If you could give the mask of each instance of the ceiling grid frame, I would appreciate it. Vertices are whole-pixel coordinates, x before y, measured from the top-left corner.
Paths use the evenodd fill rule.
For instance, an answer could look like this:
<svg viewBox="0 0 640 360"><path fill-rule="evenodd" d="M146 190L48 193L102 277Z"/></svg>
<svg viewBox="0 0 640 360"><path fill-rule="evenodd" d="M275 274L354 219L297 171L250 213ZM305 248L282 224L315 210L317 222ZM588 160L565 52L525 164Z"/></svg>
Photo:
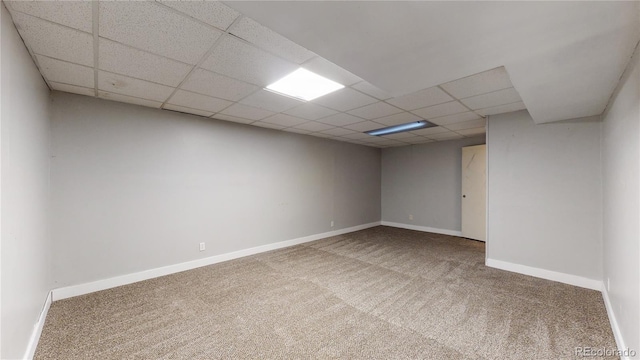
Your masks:
<svg viewBox="0 0 640 360"><path fill-rule="evenodd" d="M186 91L181 87L199 67L205 62L225 36L228 36L228 30L224 30L226 31L214 41L214 43L195 65L194 64L192 68L178 85L174 89L170 96L163 102L161 108L163 109L169 100L180 90ZM229 27L230 28L244 16L240 14Z"/></svg>
<svg viewBox="0 0 640 360"><path fill-rule="evenodd" d="M92 1L92 22L93 40L94 62L94 84L95 96L98 97L99 95L99 32L99 1Z"/></svg>
<svg viewBox="0 0 640 360"><path fill-rule="evenodd" d="M349 128L348 126L366 123L371 125L379 124L380 128L389 126L375 121L384 117L396 115L415 116L414 111L443 104L442 102L413 110L407 110L388 102L396 98L382 98L385 91L378 89L369 82L310 51L305 49L314 55L301 63L292 63L298 66L302 66L319 58L334 65L339 69L348 73L358 80L344 87L350 92L361 95L370 102L353 108L346 106L335 105L338 109L312 101L304 102L292 107L279 109L281 111L271 111L272 115L255 120L239 118L240 122L262 127L273 128L291 132L303 133L315 136L343 141L380 147L409 145L417 142L422 143L436 140L444 135L433 136L412 134L408 136L390 138L378 137L365 138L361 136L360 132ZM206 117L214 119L218 116L232 120L234 116L222 114L225 110L237 104L247 106L242 101L262 91L264 86L214 71L202 67L203 63L208 59L224 39L229 37L284 61L291 63L287 58L276 53L257 43L253 43L233 34L233 29L246 16L241 13L223 30L206 22L156 0L150 3L168 10L173 14L205 26L211 29L222 33L195 64L188 64L183 61L159 54L151 48L149 50L122 43L120 41L109 38L104 39L118 44L121 46L189 66L189 70L177 85L171 85L171 93L160 104L159 108L169 111L193 111L193 115ZM145 93L141 91L139 94L112 92L112 90L100 90L100 72L156 85L167 87L167 84L163 84L136 76L126 75L119 71L113 71L100 69L100 35L99 31L100 21L100 1L92 1L92 22L93 56L94 86L92 90L96 97L125 102L127 98L134 100L134 103L152 103L158 101L143 97ZM258 85L255 90L236 100L228 101L204 93L182 88L194 75L199 69L251 85ZM180 91L197 94L218 100L230 102L228 105L208 116L203 114L212 112L211 111L178 104L172 104L171 100ZM287 113L308 103L327 110L325 114L312 120L287 114ZM304 130L304 124L321 123L323 119L335 116L356 119L360 119L360 122L350 122L339 121L333 124L328 124L329 128L313 131ZM461 100L443 88L441 84L433 87L441 91L480 120L486 117L477 112L486 109L520 103L521 101L473 110L460 101ZM373 118L365 112L356 111L369 106L374 107L377 103L396 109L397 113L389 115L385 114ZM460 126L453 126L458 130L450 129L445 124L440 126L449 133L460 138L476 136L476 134L466 135L458 132L468 130L472 132L477 128L460 128ZM13 10L45 22L60 26L82 33L87 33L61 23L18 11ZM76 65L82 65L75 62L56 58L46 53L41 54L32 50L25 41L32 57L37 64L37 55L49 57L56 60ZM459 124L465 126L473 120L453 121L447 124ZM271 123L265 120L271 118L283 119L280 124ZM39 65L40 71L51 90L55 85L51 85ZM450 115L446 114L432 119L420 116L420 118L430 121L434 119L443 118ZM69 87L83 88L72 83L58 83ZM112 94L113 98L102 96L105 94ZM365 89L371 89L371 91L361 91L358 87ZM296 124L292 117L302 121ZM263 109L252 104L255 109ZM474 74L466 77L472 77L479 74ZM451 81L452 82L463 79L462 78ZM377 89L377 93L372 90ZM120 98L125 100L113 99ZM173 110L167 107L175 108Z"/></svg>

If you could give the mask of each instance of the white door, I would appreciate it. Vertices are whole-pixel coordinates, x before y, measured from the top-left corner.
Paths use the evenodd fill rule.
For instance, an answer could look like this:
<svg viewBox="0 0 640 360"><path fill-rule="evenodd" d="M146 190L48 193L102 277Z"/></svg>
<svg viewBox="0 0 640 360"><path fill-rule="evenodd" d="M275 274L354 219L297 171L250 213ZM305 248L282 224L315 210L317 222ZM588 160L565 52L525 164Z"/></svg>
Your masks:
<svg viewBox="0 0 640 360"><path fill-rule="evenodd" d="M462 147L462 197L461 201L462 205L462 236L468 238L477 240L486 241L486 145Z"/></svg>

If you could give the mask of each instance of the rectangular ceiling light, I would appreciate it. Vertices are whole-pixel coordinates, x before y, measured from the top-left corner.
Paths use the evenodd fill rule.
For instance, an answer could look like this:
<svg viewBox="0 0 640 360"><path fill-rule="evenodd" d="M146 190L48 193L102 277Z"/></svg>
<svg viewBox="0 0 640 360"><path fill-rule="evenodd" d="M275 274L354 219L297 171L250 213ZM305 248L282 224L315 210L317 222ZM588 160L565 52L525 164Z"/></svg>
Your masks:
<svg viewBox="0 0 640 360"><path fill-rule="evenodd" d="M418 121L382 128L365 132L366 133L373 136L380 136L392 134L409 131L415 130L423 128L438 126L434 124L424 120L422 121Z"/></svg>
<svg viewBox="0 0 640 360"><path fill-rule="evenodd" d="M267 90L283 95L309 101L340 89L345 86L316 74L303 68L300 68L265 88Z"/></svg>

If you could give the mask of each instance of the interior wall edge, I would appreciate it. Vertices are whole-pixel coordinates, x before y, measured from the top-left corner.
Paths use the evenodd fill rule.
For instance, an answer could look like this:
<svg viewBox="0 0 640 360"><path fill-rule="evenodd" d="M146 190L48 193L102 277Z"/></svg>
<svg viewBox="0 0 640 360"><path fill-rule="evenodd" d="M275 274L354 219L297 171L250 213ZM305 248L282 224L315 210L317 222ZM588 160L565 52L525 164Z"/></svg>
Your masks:
<svg viewBox="0 0 640 360"><path fill-rule="evenodd" d="M489 267L535 277L558 282L570 285L589 289L599 291L601 291L603 287L602 281L565 273L548 270L509 262L495 259L487 258L485 265Z"/></svg>
<svg viewBox="0 0 640 360"><path fill-rule="evenodd" d="M34 328L28 343L27 348L25 352L24 359L33 359L43 330L46 319L50 306L52 303L52 291L49 291L47 295L41 312L37 322L34 324Z"/></svg>
<svg viewBox="0 0 640 360"><path fill-rule="evenodd" d="M627 349L624 339L612 306L607 289L603 281L602 286L602 294L605 306L610 323L612 330L616 343L618 349L621 350ZM621 360L630 359L632 358L621 356Z"/></svg>
<svg viewBox="0 0 640 360"><path fill-rule="evenodd" d="M349 233L381 225L379 221L322 233L316 234L269 244L258 246L209 257L146 270L138 272L80 284L57 288L52 290L52 300L56 301L134 283L193 269L265 252L301 244L325 238Z"/></svg>
<svg viewBox="0 0 640 360"><path fill-rule="evenodd" d="M43 301L48 295L53 285L51 266L52 244L50 234L50 207L51 201L50 180L50 91L12 20L4 2L0 6L1 100L0 123L1 131L0 168L2 188L0 226L1 247L0 266L1 297L0 328L0 358L5 359L23 358L34 338L34 326L43 321Z"/></svg>

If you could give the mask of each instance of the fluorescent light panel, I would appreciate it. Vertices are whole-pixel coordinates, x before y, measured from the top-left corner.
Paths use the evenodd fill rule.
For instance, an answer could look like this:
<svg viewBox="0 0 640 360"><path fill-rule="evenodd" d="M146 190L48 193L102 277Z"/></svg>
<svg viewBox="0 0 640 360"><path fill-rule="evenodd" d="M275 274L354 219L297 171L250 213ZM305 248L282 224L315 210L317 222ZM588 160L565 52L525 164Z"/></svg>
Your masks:
<svg viewBox="0 0 640 360"><path fill-rule="evenodd" d="M279 94L307 101L309 101L345 87L338 83L307 70L303 68L299 68L285 77L266 87L265 89Z"/></svg>
<svg viewBox="0 0 640 360"><path fill-rule="evenodd" d="M427 121L417 121L393 126L378 129L365 132L366 133L373 136L380 136L393 134L403 132L415 130L423 128L432 127L437 126Z"/></svg>

